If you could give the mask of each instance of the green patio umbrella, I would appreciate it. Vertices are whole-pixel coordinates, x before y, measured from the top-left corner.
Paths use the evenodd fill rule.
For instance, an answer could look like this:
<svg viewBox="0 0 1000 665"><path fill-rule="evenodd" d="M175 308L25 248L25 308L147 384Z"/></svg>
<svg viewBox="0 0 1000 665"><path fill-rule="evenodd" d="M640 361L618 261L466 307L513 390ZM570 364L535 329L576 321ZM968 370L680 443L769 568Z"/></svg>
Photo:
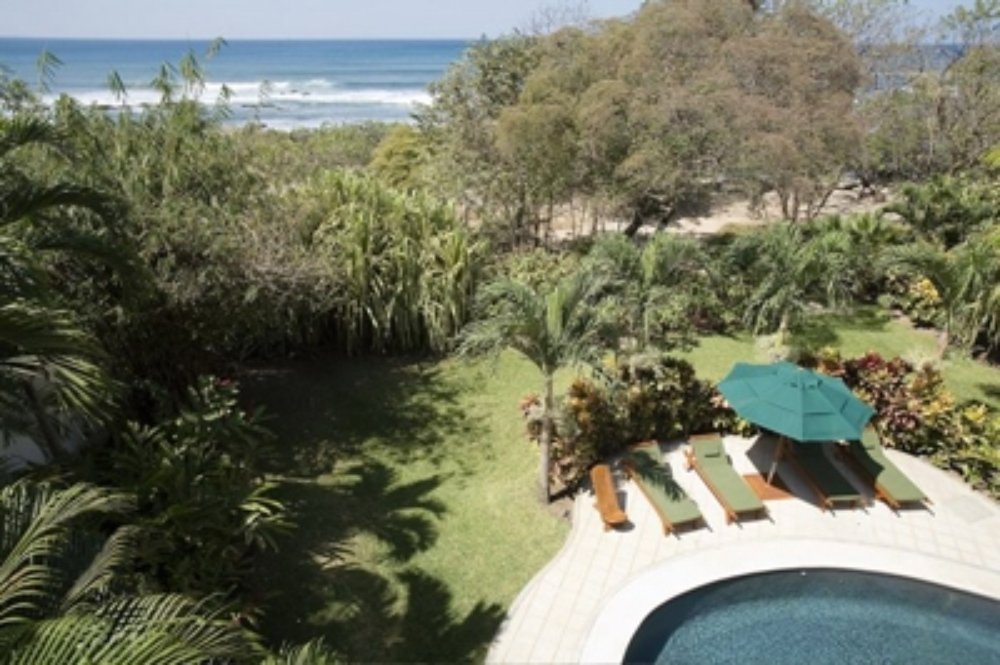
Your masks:
<svg viewBox="0 0 1000 665"><path fill-rule="evenodd" d="M874 413L874 409L856 397L846 385L839 379L801 368L788 361L765 365L737 363L719 385L719 389L730 405L741 417L759 426L780 434L783 438L768 478L770 483L776 463L782 452L785 438L803 442L816 442L860 439L864 428Z"/></svg>

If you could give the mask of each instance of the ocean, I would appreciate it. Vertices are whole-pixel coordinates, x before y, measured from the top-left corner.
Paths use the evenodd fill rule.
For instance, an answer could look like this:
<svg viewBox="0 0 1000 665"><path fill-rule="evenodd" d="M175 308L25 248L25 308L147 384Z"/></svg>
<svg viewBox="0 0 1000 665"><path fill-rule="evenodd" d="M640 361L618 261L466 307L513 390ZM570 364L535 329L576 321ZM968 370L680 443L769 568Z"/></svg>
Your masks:
<svg viewBox="0 0 1000 665"><path fill-rule="evenodd" d="M38 87L37 59L44 49L63 61L43 98L49 104L64 93L82 102L111 108L119 104L107 83L112 70L117 72L127 88L126 104L134 107L158 102L160 95L149 85L165 62L177 66L189 49L194 51L206 75L206 86L199 100L207 104L214 103L225 85L230 91L231 124L258 121L271 128L288 129L370 121L407 122L418 104L429 103L428 84L440 78L471 42L451 40L356 40L280 41L232 40L209 61L204 57L209 41L165 40L108 40L0 38L0 65L10 74Z"/></svg>

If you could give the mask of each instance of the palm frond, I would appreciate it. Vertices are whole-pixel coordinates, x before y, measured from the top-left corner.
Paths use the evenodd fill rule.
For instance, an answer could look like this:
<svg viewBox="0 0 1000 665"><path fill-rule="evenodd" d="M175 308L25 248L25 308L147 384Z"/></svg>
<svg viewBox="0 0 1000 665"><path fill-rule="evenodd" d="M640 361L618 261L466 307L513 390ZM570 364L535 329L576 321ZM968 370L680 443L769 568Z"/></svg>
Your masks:
<svg viewBox="0 0 1000 665"><path fill-rule="evenodd" d="M147 646L144 642L147 636L159 636L158 644L172 644L171 651L184 654L188 661L169 659L161 662L198 662L209 658L228 659L238 662L256 660L261 654L260 644L228 616L224 608L211 599L196 602L183 596L172 594L163 594L127 598L100 605L92 611L93 616L106 620L109 629L107 653L119 642L132 642L129 651L151 653L155 644ZM141 658L131 661L124 660L115 662L160 662L158 658L147 660ZM99 655L92 662L104 662Z"/></svg>
<svg viewBox="0 0 1000 665"><path fill-rule="evenodd" d="M102 356L95 340L75 324L70 313L23 300L0 305L0 407L0 421L8 431L20 431L17 404L22 404L29 395L39 403L25 406L23 412L37 412L40 407L52 408L55 413L75 414L95 422L107 418L116 386L97 362Z"/></svg>
<svg viewBox="0 0 1000 665"><path fill-rule="evenodd" d="M39 622L20 632L17 641L8 652L5 662L20 665L87 662L105 665L131 665L137 663L156 665L183 665L212 662L249 663L259 661L261 649L254 639L217 610L177 595L156 595L122 600L103 605L93 612L72 614Z"/></svg>
<svg viewBox="0 0 1000 665"><path fill-rule="evenodd" d="M52 603L53 595L66 583L60 570L48 564L60 558L69 544L73 529L81 519L98 514L123 514L131 509L132 501L128 496L85 484L77 484L63 490L55 490L47 485L39 485L22 480L0 490L0 507L2 511L0 565L0 629L23 623Z"/></svg>
<svg viewBox="0 0 1000 665"><path fill-rule="evenodd" d="M6 186L0 189L0 225L10 224L41 213L53 208L78 207L90 210L112 220L117 212L114 202L108 196L89 187L68 183L60 183L44 185L25 180L14 186Z"/></svg>
<svg viewBox="0 0 1000 665"><path fill-rule="evenodd" d="M131 560L135 551L136 541L140 534L139 530L133 527L125 526L117 529L104 543L101 549L83 572L76 577L71 587L65 594L61 603L61 609L65 612L80 604L86 603L95 595L106 591L111 581Z"/></svg>
<svg viewBox="0 0 1000 665"><path fill-rule="evenodd" d="M15 114L8 117L0 117L0 160L4 159L13 151L24 146L41 144L54 145L58 143L60 135L53 125L39 116L28 114Z"/></svg>
<svg viewBox="0 0 1000 665"><path fill-rule="evenodd" d="M279 654L269 656L262 665L337 665L342 661L331 648L327 647L322 638L298 645L283 648Z"/></svg>

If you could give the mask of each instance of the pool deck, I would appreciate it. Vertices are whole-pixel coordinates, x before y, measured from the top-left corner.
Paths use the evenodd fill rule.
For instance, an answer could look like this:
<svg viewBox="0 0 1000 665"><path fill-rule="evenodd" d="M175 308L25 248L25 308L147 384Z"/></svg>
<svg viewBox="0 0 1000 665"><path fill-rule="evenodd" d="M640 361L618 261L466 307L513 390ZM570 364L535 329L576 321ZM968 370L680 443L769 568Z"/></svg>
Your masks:
<svg viewBox="0 0 1000 665"><path fill-rule="evenodd" d="M660 445L675 477L706 517L707 527L665 536L659 519L635 485L616 472L617 486L632 525L622 530L604 531L592 494L582 491L572 507L573 527L561 552L518 594L486 657L492 663L619 662L629 639L646 614L668 598L720 579L768 570L819 567L835 567L898 574L1000 599L1000 505L973 491L954 476L909 455L890 450L886 454L933 500L929 510L911 509L894 512L880 501L860 509L819 510L806 486L785 461L778 464L778 475L795 496L766 502L771 518L727 525L722 508L695 472L686 470L680 442ZM740 474L765 473L773 454L773 441L725 437L725 447ZM866 485L838 460L834 461L860 491Z"/></svg>

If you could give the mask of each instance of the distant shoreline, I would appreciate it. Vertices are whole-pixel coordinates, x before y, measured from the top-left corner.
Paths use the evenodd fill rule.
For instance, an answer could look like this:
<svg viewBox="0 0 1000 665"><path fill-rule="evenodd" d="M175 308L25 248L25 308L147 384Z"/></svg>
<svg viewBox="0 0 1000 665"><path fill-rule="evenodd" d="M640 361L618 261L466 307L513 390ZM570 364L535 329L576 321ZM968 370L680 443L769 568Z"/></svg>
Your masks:
<svg viewBox="0 0 1000 665"><path fill-rule="evenodd" d="M8 74L26 81L38 81L38 54L46 52L60 59L40 95L42 103L52 104L63 93L85 106L105 109L153 107L164 97L161 90L151 82L159 75L173 78L176 97L183 89L179 64L192 52L199 63L202 79L189 96L209 106L223 100L232 113L224 122L239 125L256 121L276 129L316 128L326 124L341 125L370 121L411 122L412 113L432 100L427 86L443 77L451 65L472 45L459 40L229 40L215 58L207 55L210 40L118 40L42 38L0 38L0 65L4 65ZM107 82L113 71L128 92L123 101Z"/></svg>
<svg viewBox="0 0 1000 665"><path fill-rule="evenodd" d="M462 43L471 44L480 41L483 37L359 37L325 37L321 38L271 37L240 37L230 38L221 36L228 43L259 43L270 42L285 43L289 42L304 43L327 43L331 42L350 43ZM0 35L0 40L17 41L90 42L112 42L135 43L151 42L160 43L172 43L211 42L220 37L77 37L55 36L20 36Z"/></svg>

